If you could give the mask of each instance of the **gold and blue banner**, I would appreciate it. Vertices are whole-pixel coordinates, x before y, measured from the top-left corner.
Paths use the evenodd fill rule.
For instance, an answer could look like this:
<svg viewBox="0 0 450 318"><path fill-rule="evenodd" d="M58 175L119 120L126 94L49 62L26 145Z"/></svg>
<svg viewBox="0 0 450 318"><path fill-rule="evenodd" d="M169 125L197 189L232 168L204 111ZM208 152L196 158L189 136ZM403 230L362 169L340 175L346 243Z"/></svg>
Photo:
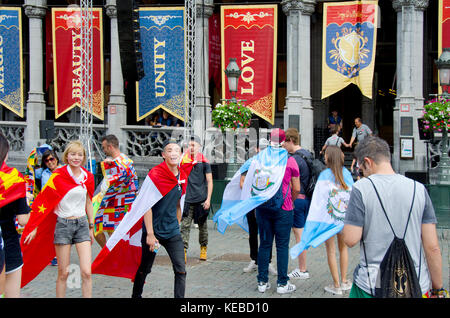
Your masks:
<svg viewBox="0 0 450 318"><path fill-rule="evenodd" d="M322 87L322 99L328 97L352 83L358 86L364 96L372 99L372 87L375 58L377 27L378 1L349 1L351 2L329 3L324 3L323 32Z"/></svg>
<svg viewBox="0 0 450 318"><path fill-rule="evenodd" d="M22 41L22 33L21 8L7 7L0 7L0 104L4 106L19 116L23 118L24 114L23 79Z"/></svg>
<svg viewBox="0 0 450 318"><path fill-rule="evenodd" d="M160 108L165 110L173 116L185 121L186 99L185 91L186 81L185 50L184 7L160 7L156 8L139 8L140 34L145 75L136 85L137 121L143 119Z"/></svg>

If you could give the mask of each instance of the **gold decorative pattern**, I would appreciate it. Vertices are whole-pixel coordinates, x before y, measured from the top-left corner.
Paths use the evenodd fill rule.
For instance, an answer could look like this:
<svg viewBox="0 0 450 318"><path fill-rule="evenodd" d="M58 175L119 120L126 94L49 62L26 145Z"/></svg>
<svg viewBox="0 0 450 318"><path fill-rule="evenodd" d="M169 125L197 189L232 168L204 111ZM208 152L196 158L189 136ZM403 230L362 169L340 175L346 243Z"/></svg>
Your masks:
<svg viewBox="0 0 450 318"><path fill-rule="evenodd" d="M247 107L251 109L251 110L265 119L272 121L273 113L273 95L274 94L270 93L269 94L258 100L246 106Z"/></svg>

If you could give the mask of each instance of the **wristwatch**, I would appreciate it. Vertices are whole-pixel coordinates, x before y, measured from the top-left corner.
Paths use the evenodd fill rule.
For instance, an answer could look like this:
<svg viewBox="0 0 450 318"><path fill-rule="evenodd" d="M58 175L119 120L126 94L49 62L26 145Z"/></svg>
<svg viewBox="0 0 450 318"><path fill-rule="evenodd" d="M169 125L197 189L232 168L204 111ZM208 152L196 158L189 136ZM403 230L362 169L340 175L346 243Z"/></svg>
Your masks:
<svg viewBox="0 0 450 318"><path fill-rule="evenodd" d="M94 228L94 223L89 223L89 228L91 228L89 229Z"/></svg>

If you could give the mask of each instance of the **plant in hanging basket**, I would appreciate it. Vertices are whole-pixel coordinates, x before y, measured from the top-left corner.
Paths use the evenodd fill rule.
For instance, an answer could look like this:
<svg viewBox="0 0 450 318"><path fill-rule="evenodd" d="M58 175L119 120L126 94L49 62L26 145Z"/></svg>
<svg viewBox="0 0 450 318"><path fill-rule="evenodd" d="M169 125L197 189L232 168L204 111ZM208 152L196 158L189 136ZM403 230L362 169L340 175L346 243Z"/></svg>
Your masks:
<svg viewBox="0 0 450 318"><path fill-rule="evenodd" d="M450 99L445 99L440 97L428 101L424 106L423 117L424 129L428 131L434 131L441 132L445 130L450 130Z"/></svg>
<svg viewBox="0 0 450 318"><path fill-rule="evenodd" d="M250 109L245 107L242 103L238 101L239 102L232 102L221 104L217 104L212 112L212 119L214 126L219 128L223 131L228 128L232 128L234 130L238 128L246 128L250 127L252 113Z"/></svg>

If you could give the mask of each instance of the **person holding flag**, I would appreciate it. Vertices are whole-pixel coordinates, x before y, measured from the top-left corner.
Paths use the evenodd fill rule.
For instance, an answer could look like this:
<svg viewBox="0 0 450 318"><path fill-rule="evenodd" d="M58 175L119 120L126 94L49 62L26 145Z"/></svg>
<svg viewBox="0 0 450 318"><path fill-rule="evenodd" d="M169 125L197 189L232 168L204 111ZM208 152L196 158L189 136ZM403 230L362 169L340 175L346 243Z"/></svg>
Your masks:
<svg viewBox="0 0 450 318"><path fill-rule="evenodd" d="M87 161L85 148L79 140L69 142L63 154L63 161L66 165L55 170L33 203L31 217L24 230L21 241L24 263L22 279L22 287L35 278L56 254L58 261L58 275L56 283L56 297L65 297L66 284L69 273L70 255L71 246L75 245L78 253L82 282L82 296L87 298L92 296L91 259L91 246L94 240L93 233L94 224L92 198L94 191L94 176L83 167Z"/></svg>
<svg viewBox="0 0 450 318"><path fill-rule="evenodd" d="M0 230L1 236L3 241L5 261L5 297L10 298L20 298L20 292L23 262L22 253L20 245L19 234L16 229L16 218L20 226L25 226L29 219L29 208L27 204L26 193L26 182L24 177L17 169L6 166L9 148L9 144L5 136L0 133ZM0 264L2 270L3 264Z"/></svg>
<svg viewBox="0 0 450 318"><path fill-rule="evenodd" d="M106 243L106 237L105 232L112 234L130 208L135 198L139 184L137 174L133 166L133 161L120 151L118 138L114 135L108 135L102 138L102 147L103 151L108 157L101 163L102 171L104 175L105 191L98 196L96 195L93 200L95 205L95 201L99 201L98 210L94 209L95 223L95 239L103 249ZM101 183L100 187L104 186Z"/></svg>
<svg viewBox="0 0 450 318"><path fill-rule="evenodd" d="M192 136L188 145L188 149L182 159L180 168L186 171L189 176L187 185L185 201L181 226L181 234L183 239L185 252L185 261L187 261L187 252L189 245L190 228L193 220L199 227L200 260L206 261L207 257L208 234L207 219L210 208L210 203L213 190L213 180L211 167L208 161L200 151L201 144L198 136Z"/></svg>

